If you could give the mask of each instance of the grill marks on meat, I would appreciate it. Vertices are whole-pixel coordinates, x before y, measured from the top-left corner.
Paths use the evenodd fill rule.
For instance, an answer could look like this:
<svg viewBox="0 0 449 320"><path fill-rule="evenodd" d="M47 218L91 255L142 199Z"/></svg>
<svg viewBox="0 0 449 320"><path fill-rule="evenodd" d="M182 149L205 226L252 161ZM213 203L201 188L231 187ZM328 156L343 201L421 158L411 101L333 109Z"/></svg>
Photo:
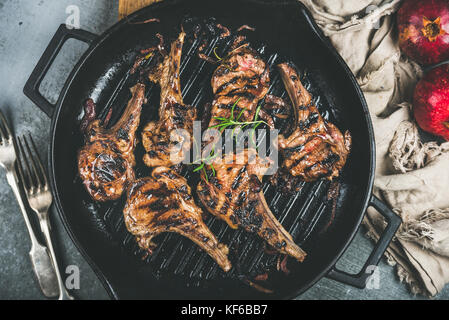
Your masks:
<svg viewBox="0 0 449 320"><path fill-rule="evenodd" d="M313 103L310 93L305 89L301 82L297 71L295 67L287 63L283 63L278 66L284 83L293 105L296 123L294 132L288 137L279 136L279 145L282 150L284 157L284 161L283 165L293 177L298 177L307 182L311 182L321 178L326 178L330 180L339 175L340 171L345 164L350 151L351 143L351 135L348 131L343 135L337 127L323 119L317 108Z"/></svg>
<svg viewBox="0 0 449 320"><path fill-rule="evenodd" d="M223 220L232 228L243 227L246 231L256 233L279 252L290 255L300 262L304 260L306 253L295 244L291 236L276 219L270 210L262 192L262 177L270 165L270 160L259 158L255 149L247 149L237 154L233 153L225 155L222 160L216 160L213 164L215 171L215 175L206 180L203 172L197 191L200 200L210 213Z"/></svg>
<svg viewBox="0 0 449 320"><path fill-rule="evenodd" d="M134 182L129 189L127 200L124 210L125 223L129 232L136 236L139 246L151 252L157 246L151 241L154 237L163 232L173 232L189 238L209 254L225 272L231 270L231 264L227 257L228 249L226 245L220 244L202 220L202 211L194 202L190 189L185 178L166 167L158 167L153 170L151 177L145 177Z"/></svg>
<svg viewBox="0 0 449 320"><path fill-rule="evenodd" d="M124 113L118 122L110 129L106 129L101 125L100 120L95 120L88 125L85 130L86 135L85 140L85 144L80 150L78 154L78 166L79 174L87 191L94 200L103 202L120 198L122 194L127 188L129 181L134 180L134 174L133 167L135 164L135 160L133 152L136 144L136 138L135 134L140 122L140 114L145 98L145 85L138 84L131 89L132 93L132 97L128 104Z"/></svg>
<svg viewBox="0 0 449 320"><path fill-rule="evenodd" d="M196 109L190 106L184 104L181 92L180 75L180 66L183 43L186 34L182 31L177 40L172 43L171 52L158 67L155 71L150 73L150 80L159 84L161 88L161 103L159 111L159 121L151 122L147 124L142 133L142 139L143 145L147 153L144 157L145 164L150 167L163 166L171 167L183 161L191 148L191 137L194 119L196 118ZM183 132L176 129L184 129Z"/></svg>
<svg viewBox="0 0 449 320"><path fill-rule="evenodd" d="M161 87L161 96L159 114L159 121L149 123L145 128L142 134L144 148L147 152L143 159L147 166L153 167L152 176L137 180L130 188L126 205L124 211L125 220L128 230L137 237L137 241L141 247L150 251L156 246L151 240L157 235L164 232L172 232L180 234L190 239L207 252L220 266L225 271L231 270L231 264L227 257L228 249L226 245L220 244L216 238L202 220L202 211L195 203L186 179L176 173L173 168L180 163L190 151L192 138L193 122L196 117L196 111L193 107L184 105L181 92L180 77L180 61L185 34L183 31L176 41L172 43L170 55L166 57L163 62L154 73L150 73L150 80L159 83ZM178 129L184 129L183 134L174 133ZM181 148L176 149L178 144Z"/></svg>
<svg viewBox="0 0 449 320"><path fill-rule="evenodd" d="M224 221L232 228L243 227L247 231L256 233L280 252L291 256L302 262L306 254L294 242L291 236L276 219L270 210L265 200L262 190L262 177L270 165L269 161L259 158L254 149L246 149L237 154L229 153L221 159L217 158L213 163L215 175L207 173L208 180L203 172L197 190L199 198L206 209L211 213ZM234 109L235 116L243 110L240 121L253 121L259 101L267 94L269 87L269 71L268 67L258 54L246 44L230 52L213 74L212 85L215 99L212 105L209 127L216 125L218 121L213 117L230 118L233 105L238 101Z"/></svg>
<svg viewBox="0 0 449 320"><path fill-rule="evenodd" d="M220 122L213 117L230 118L232 107L238 100L238 102L234 109L234 114L238 115L243 109L244 111L239 121L253 121L258 103L266 94L269 88L269 71L268 67L258 54L258 53L248 46L248 44L244 44L229 53L225 59L221 60L221 64L214 72L211 83L215 98L212 104L210 126L214 126Z"/></svg>

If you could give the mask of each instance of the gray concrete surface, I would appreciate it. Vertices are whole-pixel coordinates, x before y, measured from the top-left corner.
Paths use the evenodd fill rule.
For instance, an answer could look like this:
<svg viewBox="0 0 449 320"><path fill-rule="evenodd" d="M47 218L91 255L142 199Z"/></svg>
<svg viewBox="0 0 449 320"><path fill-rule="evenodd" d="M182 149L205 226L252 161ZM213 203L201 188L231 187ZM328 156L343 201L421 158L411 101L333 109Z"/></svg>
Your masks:
<svg viewBox="0 0 449 320"><path fill-rule="evenodd" d="M118 0L0 0L0 68L0 108L7 116L17 134L31 133L36 140L42 157L46 157L49 137L50 120L22 94L22 88L55 31L67 18L66 8L70 5L78 5L81 16L81 28L99 34L117 21ZM28 257L30 244L27 232L17 204L10 189L5 180L4 172L0 169L0 299L44 299L34 279ZM378 289L360 290L326 279L322 280L297 299L422 299L422 297L415 297L408 292L406 285L400 283L393 268L382 262L380 266L380 284ZM58 251L64 265L78 265L81 274L80 289L73 294L80 299L108 299L106 292L91 269L70 240L56 213L51 211ZM69 41L42 86L41 92L51 100L55 101L67 75L86 47L75 41ZM359 232L354 242L339 264L340 268L349 271L357 271L372 250L372 244ZM449 299L449 288L448 287L435 299Z"/></svg>

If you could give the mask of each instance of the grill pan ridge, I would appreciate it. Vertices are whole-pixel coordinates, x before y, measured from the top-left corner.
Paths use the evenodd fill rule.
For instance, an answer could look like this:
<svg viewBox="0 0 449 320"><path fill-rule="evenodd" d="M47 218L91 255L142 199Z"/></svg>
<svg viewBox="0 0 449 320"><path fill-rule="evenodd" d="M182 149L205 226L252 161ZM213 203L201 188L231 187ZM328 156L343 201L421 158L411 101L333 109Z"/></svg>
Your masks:
<svg viewBox="0 0 449 320"><path fill-rule="evenodd" d="M216 1L198 0L166 0L139 11L114 26L99 37L82 30L69 30L61 26L42 57L24 89L25 94L52 118L52 140L49 157L51 182L56 206L67 230L78 248L97 274L112 298L166 298L221 299L250 298L254 299L293 298L326 274L335 279L360 287L364 286L366 266L377 263L391 240L400 222L388 208L371 195L374 172L374 138L366 102L349 69L324 37L303 5L296 1L230 0L226 7L217 10ZM300 264L288 258L289 276L277 270L279 262L277 255L267 253L263 241L253 234L229 228L225 223L205 212L205 221L219 241L229 246L233 269L225 274L209 256L188 240L176 234L162 234L155 239L158 246L151 256L139 248L134 238L126 229L123 219L124 200L103 204L93 203L77 179L76 152L83 142L78 126L82 103L85 99L94 95L102 119L113 107L112 125L121 115L130 96L129 89L138 80L129 71L139 50L154 45L156 31L163 34L167 45L178 34L181 21L185 22L184 29L189 31L189 21L211 22L215 16L217 21L233 30L244 24L256 27L256 32L244 31L253 46L270 66L270 93L289 100L275 67L279 62L292 61L298 66L305 86L311 93L322 115L343 130L349 129L354 137L354 149L339 179L339 196L336 202L328 195L333 183L326 181L302 183L300 191L292 195L279 194L266 180L263 189L267 202L273 213L298 244L309 254L305 262ZM216 32L203 33L196 39L188 32L188 38L184 45L181 66L181 85L185 102L196 107L201 117L205 104L213 99L210 80L216 66L197 58L198 48L205 40L208 44L202 53L213 57L213 48L223 57L232 45L230 39L220 39ZM388 227L359 275L349 275L335 269L334 265L356 233L368 203L378 209L388 220ZM92 44L71 73L56 105L51 105L38 91L39 85L63 44L69 38L75 38ZM149 85L146 90L148 102L144 105L141 120L141 127L156 116L159 104L159 91L157 85ZM269 273L269 280L257 283L274 292L266 294L249 286L248 281L265 272ZM142 162L143 148L139 143L136 152L136 173L138 177L148 175L149 171ZM186 167L184 174L194 191L199 177ZM154 17L160 18L161 24L134 24ZM280 130L286 124L283 119L275 122ZM302 42L285 42L298 37ZM232 10L237 6L241 9L236 12Z"/></svg>

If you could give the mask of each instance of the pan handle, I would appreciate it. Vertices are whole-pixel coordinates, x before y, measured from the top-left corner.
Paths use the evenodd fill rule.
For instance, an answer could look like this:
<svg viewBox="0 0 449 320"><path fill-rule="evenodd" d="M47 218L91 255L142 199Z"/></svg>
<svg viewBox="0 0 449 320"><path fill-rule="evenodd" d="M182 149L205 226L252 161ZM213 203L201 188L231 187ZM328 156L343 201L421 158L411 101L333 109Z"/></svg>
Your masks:
<svg viewBox="0 0 449 320"><path fill-rule="evenodd" d="M364 289L370 276L375 272L372 266L377 266L381 258L387 249L402 221L400 217L393 212L388 206L375 196L372 194L369 205L376 209L384 216L387 221L387 226L378 241L373 251L364 265L361 271L357 274L350 274L340 270L334 266L328 274L327 277L334 280L362 289Z"/></svg>
<svg viewBox="0 0 449 320"><path fill-rule="evenodd" d="M72 38L82 41L90 45L97 37L96 35L85 30L73 29L69 29L65 24L61 24L39 61L25 85L23 91L26 96L31 100L44 112L51 118L55 108L54 104L50 103L47 99L43 97L39 90L40 85L55 59L66 41Z"/></svg>

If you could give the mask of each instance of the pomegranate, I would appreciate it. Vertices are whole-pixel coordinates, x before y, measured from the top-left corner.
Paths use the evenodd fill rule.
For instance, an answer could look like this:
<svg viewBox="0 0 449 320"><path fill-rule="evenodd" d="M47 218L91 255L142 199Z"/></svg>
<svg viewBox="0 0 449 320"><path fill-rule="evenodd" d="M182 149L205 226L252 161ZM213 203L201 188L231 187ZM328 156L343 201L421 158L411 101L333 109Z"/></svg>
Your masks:
<svg viewBox="0 0 449 320"><path fill-rule="evenodd" d="M424 130L433 134L440 136L449 141L449 65L445 64L430 71L422 78L415 89L413 107L415 118L420 127Z"/></svg>
<svg viewBox="0 0 449 320"><path fill-rule="evenodd" d="M398 12L397 18L399 31L399 44L403 53L420 64L425 65L437 64L445 60L449 59L449 0L405 0Z"/></svg>

